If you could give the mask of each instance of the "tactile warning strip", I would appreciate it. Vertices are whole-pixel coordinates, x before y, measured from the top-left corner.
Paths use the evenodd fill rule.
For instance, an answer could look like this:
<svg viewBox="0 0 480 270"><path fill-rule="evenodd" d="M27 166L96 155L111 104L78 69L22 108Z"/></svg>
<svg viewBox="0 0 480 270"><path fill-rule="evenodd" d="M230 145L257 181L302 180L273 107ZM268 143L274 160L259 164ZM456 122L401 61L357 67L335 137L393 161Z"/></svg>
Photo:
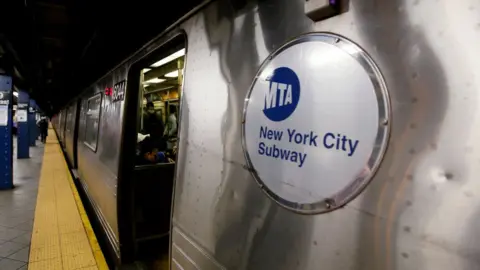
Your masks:
<svg viewBox="0 0 480 270"><path fill-rule="evenodd" d="M29 258L29 270L67 270L80 269L99 270L108 269L104 256L99 246L71 176L53 128L49 130L49 134L45 148L38 191L37 202Z"/></svg>

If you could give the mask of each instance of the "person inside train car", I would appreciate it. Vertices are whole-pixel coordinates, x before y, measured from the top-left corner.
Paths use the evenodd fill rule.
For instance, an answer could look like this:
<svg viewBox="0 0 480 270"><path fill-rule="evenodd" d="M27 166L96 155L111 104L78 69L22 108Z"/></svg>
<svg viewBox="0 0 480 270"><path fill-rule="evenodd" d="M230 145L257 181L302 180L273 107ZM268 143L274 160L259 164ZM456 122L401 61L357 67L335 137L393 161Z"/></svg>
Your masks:
<svg viewBox="0 0 480 270"><path fill-rule="evenodd" d="M166 142L163 140L156 140L148 136L144 136L138 138L137 143L136 164L139 165L151 164L168 162L168 161L165 155L166 146Z"/></svg>
<svg viewBox="0 0 480 270"><path fill-rule="evenodd" d="M170 105L169 108L169 115L167 120L167 124L166 128L164 132L164 135L167 141L167 149L168 151L172 151L175 145L177 137L177 119L175 113L176 115L176 108L174 105Z"/></svg>
<svg viewBox="0 0 480 270"><path fill-rule="evenodd" d="M143 133L145 134L149 134L150 138L161 139L164 132L164 124L161 118L155 111L153 102L149 101L146 105L146 112L143 117Z"/></svg>
<svg viewBox="0 0 480 270"><path fill-rule="evenodd" d="M137 138L137 165L165 162L165 157L164 152L167 147L166 143L163 137L164 130L164 126L163 122L159 116L155 113L153 102L148 102L146 108L146 112L143 116L144 127L142 131Z"/></svg>

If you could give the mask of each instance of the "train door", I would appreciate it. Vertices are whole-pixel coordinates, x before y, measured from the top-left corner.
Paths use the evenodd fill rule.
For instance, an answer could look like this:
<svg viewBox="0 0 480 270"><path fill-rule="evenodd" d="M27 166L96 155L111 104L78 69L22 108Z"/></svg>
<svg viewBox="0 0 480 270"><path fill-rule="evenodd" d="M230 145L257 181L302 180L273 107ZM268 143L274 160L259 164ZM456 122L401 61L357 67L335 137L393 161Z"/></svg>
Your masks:
<svg viewBox="0 0 480 270"><path fill-rule="evenodd" d="M66 111L67 113L65 129L65 144L67 155L69 159L70 164L74 170L77 168L77 148L78 126L78 100L75 100L71 105L67 107Z"/></svg>
<svg viewBox="0 0 480 270"><path fill-rule="evenodd" d="M59 137L59 141L62 146L63 136L63 131L62 133L63 128L64 116L64 112L62 111L59 112L59 117L57 131L57 136Z"/></svg>
<svg viewBox="0 0 480 270"><path fill-rule="evenodd" d="M172 210L172 205L177 147L179 101L181 96L183 71L185 52L185 36L180 35L135 64L129 69L126 102L136 100L136 104L127 104L127 109L135 115L135 120L128 115L123 127L129 127L124 132L132 132L131 126L136 126L135 134L122 141L131 143L122 150L127 152L132 143L135 147L130 154L123 153L132 163L132 172L120 184L121 192L126 192L130 190L129 198L132 203L130 227L126 227L120 223L120 231L131 231L132 249L126 252L132 252L136 260L158 259L160 257L168 258ZM124 133L124 138L129 136Z"/></svg>

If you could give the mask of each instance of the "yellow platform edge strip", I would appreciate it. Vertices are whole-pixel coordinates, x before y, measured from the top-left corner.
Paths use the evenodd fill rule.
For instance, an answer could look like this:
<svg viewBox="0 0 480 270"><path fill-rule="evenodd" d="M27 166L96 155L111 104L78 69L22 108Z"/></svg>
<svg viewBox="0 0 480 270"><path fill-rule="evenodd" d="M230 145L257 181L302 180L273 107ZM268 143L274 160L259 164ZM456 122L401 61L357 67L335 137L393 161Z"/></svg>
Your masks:
<svg viewBox="0 0 480 270"><path fill-rule="evenodd" d="M98 270L107 270L109 269L104 256L103 252L102 252L88 217L76 187L70 174L68 178L70 186L76 202L78 210L80 214L82 222L86 231L89 242L93 252L94 252L94 256L97 263ZM64 159L64 165L67 171L69 169Z"/></svg>
<svg viewBox="0 0 480 270"><path fill-rule="evenodd" d="M62 153L61 159L63 163L62 167L66 170L67 174L68 185L72 193L83 227L96 263L96 267L84 268L85 270L90 269L108 270L109 269L102 251L100 247L80 197L63 154L58 138L55 132L49 123L49 137L45 146L45 150L49 147L53 147L61 153ZM54 269L62 269L60 258L48 258L48 253L42 252L40 257L45 257L46 261L38 261L34 262L30 261L28 264L28 269L43 269L47 270ZM39 211L38 197L35 212ZM45 157L49 151L44 151L43 158L45 161ZM34 225L33 232L37 231L35 227L36 221L34 221ZM40 234L47 234L50 232L47 231ZM42 163L42 171L44 170L44 166ZM34 240L33 233L32 235L32 241ZM37 217L37 212L35 215L35 220ZM40 177L42 178L42 172ZM30 259L32 256L30 253Z"/></svg>
<svg viewBox="0 0 480 270"><path fill-rule="evenodd" d="M93 252L94 252L94 256L99 270L107 270L109 269L104 256L103 252L102 252L88 217L76 187L71 176L68 166L64 158L63 160L64 166L67 171L69 171L68 178L70 185L78 210L80 214L83 225L87 234L88 239ZM58 138L55 132L51 132L54 134L58 142ZM62 147L58 143L57 147Z"/></svg>

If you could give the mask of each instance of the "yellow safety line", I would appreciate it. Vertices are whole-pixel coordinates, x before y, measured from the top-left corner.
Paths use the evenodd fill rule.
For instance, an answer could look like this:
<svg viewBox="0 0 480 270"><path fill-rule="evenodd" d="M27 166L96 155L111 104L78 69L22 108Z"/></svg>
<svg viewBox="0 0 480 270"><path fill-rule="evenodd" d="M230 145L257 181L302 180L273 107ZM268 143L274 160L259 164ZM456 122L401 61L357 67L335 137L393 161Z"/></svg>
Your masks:
<svg viewBox="0 0 480 270"><path fill-rule="evenodd" d="M100 247L86 212L76 187L73 181L72 177L68 177L70 184L71 189L75 199L77 206L79 212L85 229L86 230L90 245L94 254L95 259L97 263L98 270L107 270L109 269L107 264L103 253ZM68 171L69 169L65 161L65 166Z"/></svg>
<svg viewBox="0 0 480 270"><path fill-rule="evenodd" d="M92 228L62 152L55 132L50 127L44 153L35 212L35 217L30 250L29 269L34 270L76 269L79 267L85 270L109 269ZM68 187L71 191L73 196L69 200ZM75 206L78 212L74 212ZM83 253L89 249L88 253Z"/></svg>

